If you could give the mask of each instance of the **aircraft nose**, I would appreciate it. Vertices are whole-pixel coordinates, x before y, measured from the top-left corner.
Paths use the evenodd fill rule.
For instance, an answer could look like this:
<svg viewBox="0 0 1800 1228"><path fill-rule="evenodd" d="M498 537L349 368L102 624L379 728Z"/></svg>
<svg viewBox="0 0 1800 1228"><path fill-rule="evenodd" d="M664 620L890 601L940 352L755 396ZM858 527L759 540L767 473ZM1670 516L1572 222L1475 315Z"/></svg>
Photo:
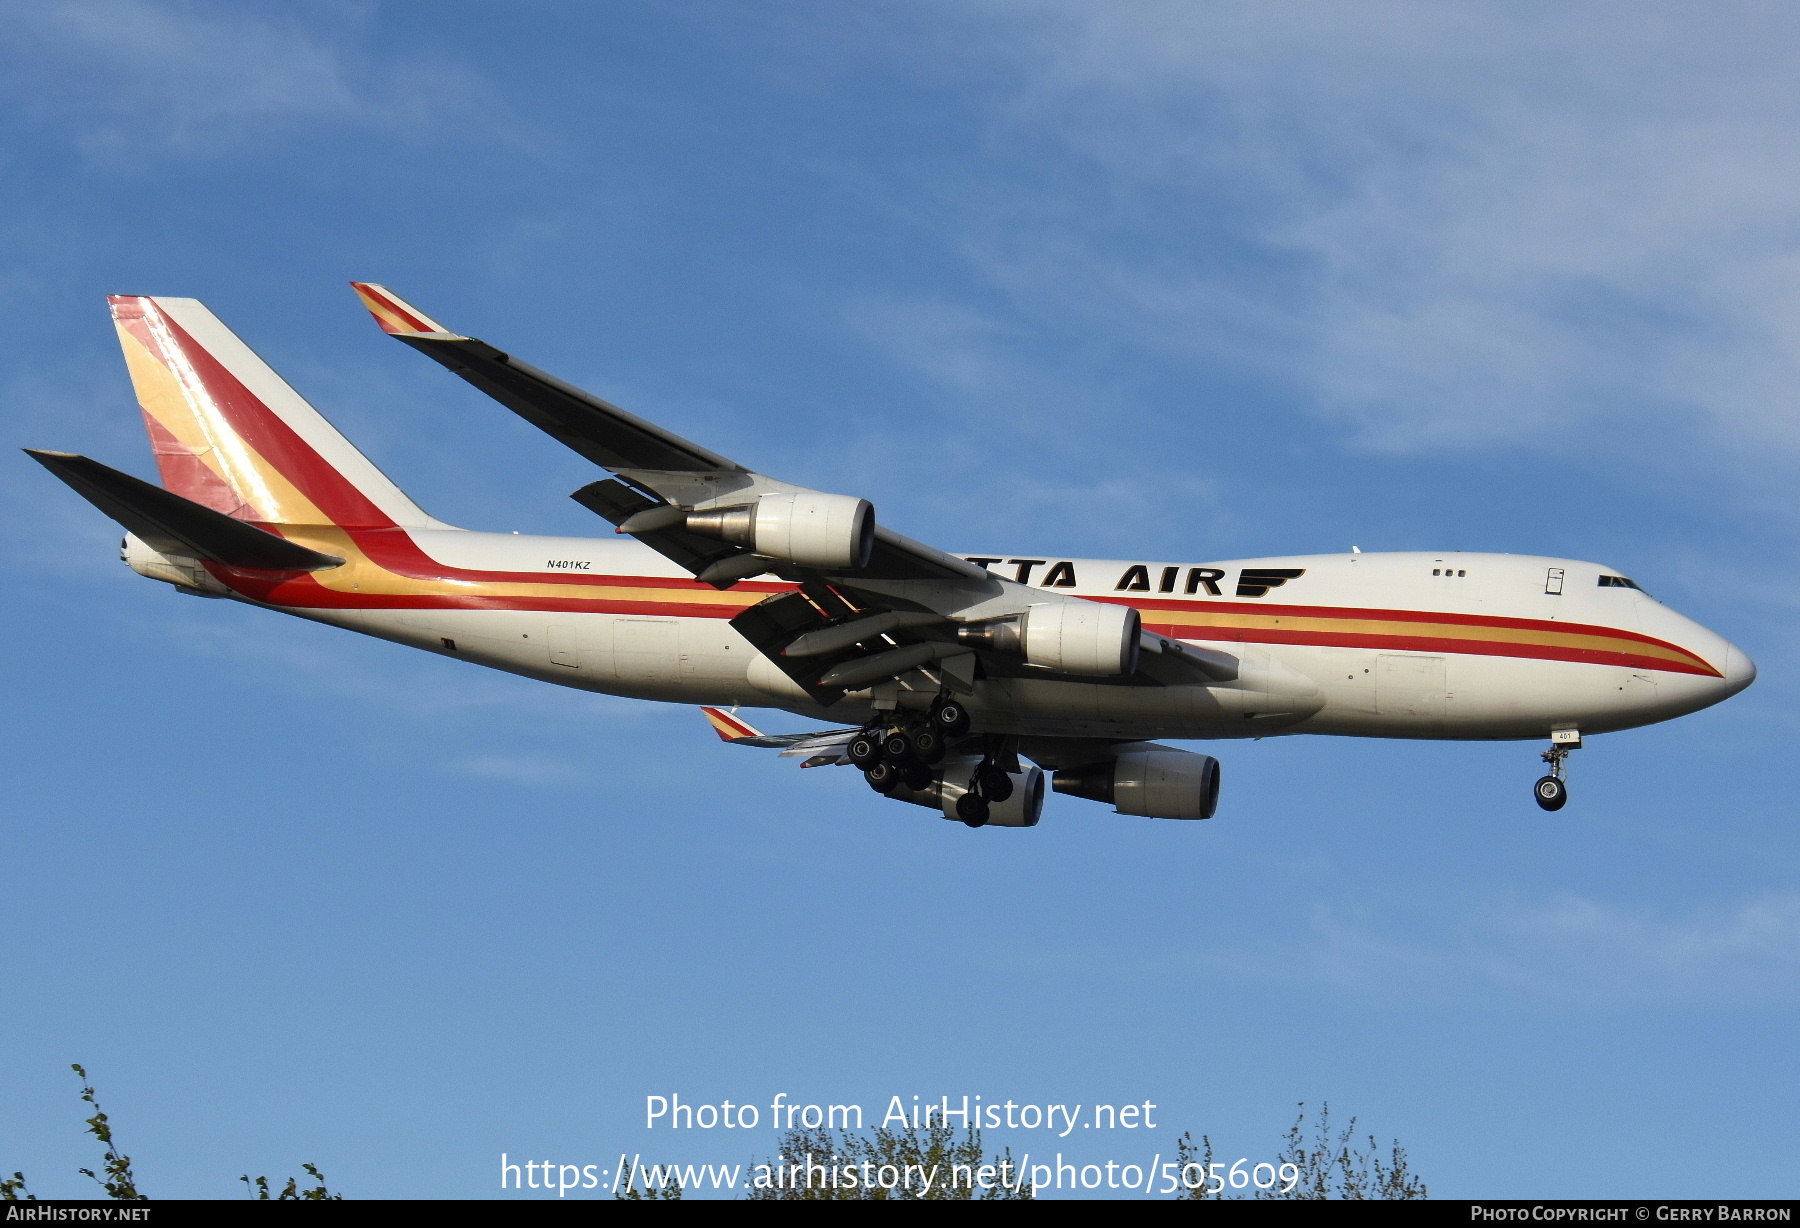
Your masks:
<svg viewBox="0 0 1800 1228"><path fill-rule="evenodd" d="M1735 695L1748 687L1757 678L1757 669L1753 661L1734 645L1729 647L1723 671L1727 696Z"/></svg>

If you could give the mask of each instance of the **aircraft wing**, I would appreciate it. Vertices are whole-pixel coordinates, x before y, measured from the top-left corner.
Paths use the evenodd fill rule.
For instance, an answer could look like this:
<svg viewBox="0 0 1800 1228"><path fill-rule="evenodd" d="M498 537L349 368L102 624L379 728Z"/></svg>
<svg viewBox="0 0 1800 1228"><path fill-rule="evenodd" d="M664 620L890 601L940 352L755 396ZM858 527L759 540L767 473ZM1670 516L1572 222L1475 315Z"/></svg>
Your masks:
<svg viewBox="0 0 1800 1228"><path fill-rule="evenodd" d="M627 480L592 484L575 495L578 501L617 524L664 501L690 507L802 489L764 476L542 371L482 341L453 332L382 285L357 282L351 284L382 330L430 357L584 457ZM877 524L871 557L859 571L869 578L983 580L983 569ZM695 573L741 553L695 535L666 528L628 530Z"/></svg>
<svg viewBox="0 0 1800 1228"><path fill-rule="evenodd" d="M1033 588L992 575L982 566L906 537L879 523L866 500L812 490L760 474L515 359L482 341L455 333L379 284L351 283L382 329L448 368L575 451L616 475L576 490L574 499L714 587L725 589L753 576L772 574L797 586L742 611L731 624L805 693L826 707L848 694L924 671L935 688L968 694L979 676L1044 676L1048 673L1115 676L1128 685L1163 686L1191 682L1196 664L1145 641L1156 668L1140 669L1136 611ZM1026 652L1018 635L992 643L965 634L969 622L1043 615L1042 607L1054 607L1031 642L1051 648ZM1058 649L1067 621L1068 643L1096 645L1097 658L1078 662Z"/></svg>

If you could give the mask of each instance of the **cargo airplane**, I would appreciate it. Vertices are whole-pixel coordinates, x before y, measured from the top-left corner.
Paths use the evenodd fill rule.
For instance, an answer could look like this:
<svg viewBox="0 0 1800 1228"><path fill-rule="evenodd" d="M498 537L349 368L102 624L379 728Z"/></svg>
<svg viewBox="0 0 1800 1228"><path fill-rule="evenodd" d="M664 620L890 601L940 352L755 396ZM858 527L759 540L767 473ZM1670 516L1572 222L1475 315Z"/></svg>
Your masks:
<svg viewBox="0 0 1800 1228"><path fill-rule="evenodd" d="M612 527L602 538L550 537L460 530L425 513L197 300L116 295L110 305L162 479L160 487L76 454L30 450L35 459L126 529L124 563L187 594L236 600L556 684L641 699L701 705L723 739L804 757L804 765L853 764L877 793L974 826L1035 826L1048 788L1140 817L1208 819L1220 793L1218 760L1153 739L1219 740L1305 734L1393 738L1548 740L1535 800L1549 811L1566 802L1565 757L1588 736L1667 720L1717 703L1751 684L1756 667L1738 647L1653 599L1615 568L1568 559L1481 553L1338 553L1197 563L949 553L896 533L864 498L801 487L749 469L439 323L380 285L353 283L382 330L458 375L610 474L572 495ZM770 707L843 726L815 733L764 736L723 707Z"/></svg>

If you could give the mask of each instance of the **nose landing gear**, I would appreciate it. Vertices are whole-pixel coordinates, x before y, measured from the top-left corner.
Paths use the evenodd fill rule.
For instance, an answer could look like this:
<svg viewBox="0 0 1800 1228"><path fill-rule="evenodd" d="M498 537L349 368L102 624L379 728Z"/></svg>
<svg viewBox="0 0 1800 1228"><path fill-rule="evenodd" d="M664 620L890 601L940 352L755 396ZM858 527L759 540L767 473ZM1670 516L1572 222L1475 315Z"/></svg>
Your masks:
<svg viewBox="0 0 1800 1228"><path fill-rule="evenodd" d="M1546 811L1559 811L1568 801L1568 791L1565 779L1567 754L1582 746L1579 730L1554 730L1551 735L1552 746L1541 754L1542 760L1549 765L1550 773L1539 779L1534 786L1534 797L1538 805Z"/></svg>

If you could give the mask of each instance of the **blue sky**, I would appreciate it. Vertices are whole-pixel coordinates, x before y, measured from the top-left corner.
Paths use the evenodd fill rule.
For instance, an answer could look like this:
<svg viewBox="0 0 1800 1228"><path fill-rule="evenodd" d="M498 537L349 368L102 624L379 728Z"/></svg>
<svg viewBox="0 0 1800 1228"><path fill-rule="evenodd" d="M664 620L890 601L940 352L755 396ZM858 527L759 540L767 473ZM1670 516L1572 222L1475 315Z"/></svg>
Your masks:
<svg viewBox="0 0 1800 1228"><path fill-rule="evenodd" d="M0 1164L48 1194L79 1194L85 1148L69 1061L87 1064L148 1189L229 1198L238 1175L318 1165L350 1196L495 1195L499 1154L608 1165L617 1153L729 1162L772 1150L772 1131L645 1132L643 1098L885 1102L891 1094L1159 1104L1157 1132L1060 1142L1070 1156L1140 1161L1190 1129L1232 1156L1270 1157L1298 1101L1321 1102L1406 1145L1434 1192L1452 1196L1792 1195L1800 932L1792 790L1800 404L1800 16L1765 4L1120 3L292 5L56 0L10 13L0 36L0 292L13 342L0 379L8 439L152 469L101 296L141 292L203 298L437 516L468 527L587 534L597 522L565 496L594 476L585 462L376 332L343 283L382 280L446 321L771 474L872 498L889 524L949 548L1196 560L1348 548L1511 550L1600 560L1746 648L1763 672L1749 693L1675 724L1596 739L1573 760L1570 808L1547 816L1528 801L1537 747L1286 739L1224 747L1226 801L1210 824L1156 823L1057 798L1035 832L969 831L874 797L851 772L809 772L716 742L694 712L559 691L277 616L179 596L116 563L116 531L19 456L0 491L6 546L6 999L0 1018ZM990 1140L1041 1154L1057 1145L1024 1132Z"/></svg>

